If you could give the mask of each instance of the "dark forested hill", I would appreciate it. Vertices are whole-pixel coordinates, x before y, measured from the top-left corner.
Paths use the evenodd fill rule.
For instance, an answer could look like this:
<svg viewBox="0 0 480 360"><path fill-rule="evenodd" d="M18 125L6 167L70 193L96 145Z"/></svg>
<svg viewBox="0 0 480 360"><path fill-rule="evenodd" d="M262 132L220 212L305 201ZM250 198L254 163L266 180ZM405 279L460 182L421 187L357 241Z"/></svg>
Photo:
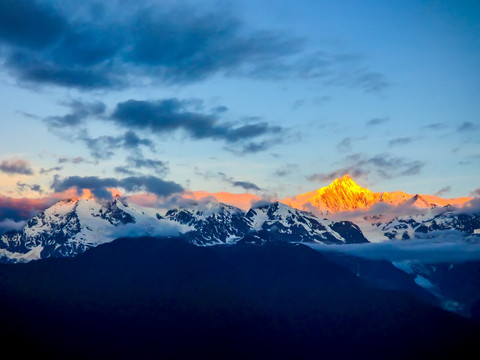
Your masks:
<svg viewBox="0 0 480 360"><path fill-rule="evenodd" d="M49 259L22 264L0 264L0 314L2 351L12 350L19 354L47 355L60 358L163 358L328 359L383 359L444 358L461 359L467 350L477 351L473 358L480 356L478 345L479 329L469 320L439 309L409 294L391 290L381 290L368 287L347 269L332 262L319 253L305 246L274 242L261 246L242 244L218 247L196 247L179 238L137 238L117 240L90 250L74 258Z"/></svg>

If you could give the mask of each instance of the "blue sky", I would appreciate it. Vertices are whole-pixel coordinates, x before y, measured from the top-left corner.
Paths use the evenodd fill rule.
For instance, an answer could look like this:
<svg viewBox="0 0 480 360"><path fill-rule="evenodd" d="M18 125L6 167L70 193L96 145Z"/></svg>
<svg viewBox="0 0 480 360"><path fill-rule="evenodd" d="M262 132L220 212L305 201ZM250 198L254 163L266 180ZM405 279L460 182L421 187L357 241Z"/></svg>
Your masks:
<svg viewBox="0 0 480 360"><path fill-rule="evenodd" d="M281 198L317 189L348 172L359 183L377 191L402 190L411 193L439 194L445 197L469 196L480 187L480 5L475 1L252 1L112 1L105 5L101 2L11 1L0 0L0 134L0 194L9 197L40 197L55 191L65 191L69 186L93 188L101 195L105 187L114 186L128 193L151 192L161 196L184 189L193 190L247 192Z"/></svg>

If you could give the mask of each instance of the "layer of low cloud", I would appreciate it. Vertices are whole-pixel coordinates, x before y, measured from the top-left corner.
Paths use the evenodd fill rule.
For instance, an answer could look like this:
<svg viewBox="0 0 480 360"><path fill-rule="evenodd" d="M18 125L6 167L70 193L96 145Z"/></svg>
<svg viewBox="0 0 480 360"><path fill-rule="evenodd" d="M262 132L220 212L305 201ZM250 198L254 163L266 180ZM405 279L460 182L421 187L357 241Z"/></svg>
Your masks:
<svg viewBox="0 0 480 360"><path fill-rule="evenodd" d="M429 238L406 241L396 240L385 241L377 243L338 245L327 245L313 244L308 246L316 250L323 252L339 252L375 260L384 260L396 262L411 261L425 263L451 263L480 260L480 242L457 231L441 231L434 233L429 233Z"/></svg>

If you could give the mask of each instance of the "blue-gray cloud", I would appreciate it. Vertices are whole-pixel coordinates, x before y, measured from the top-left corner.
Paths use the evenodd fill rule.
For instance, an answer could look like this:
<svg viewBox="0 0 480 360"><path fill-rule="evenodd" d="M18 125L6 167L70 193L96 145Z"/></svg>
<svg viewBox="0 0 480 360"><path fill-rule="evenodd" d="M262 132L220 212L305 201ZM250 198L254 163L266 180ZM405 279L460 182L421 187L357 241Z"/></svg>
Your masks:
<svg viewBox="0 0 480 360"><path fill-rule="evenodd" d="M0 5L0 41L4 66L22 83L47 84L87 90L96 89L116 89L132 85L140 85L148 81L165 84L191 83L217 74L242 77L274 79L295 78L318 79L325 84L356 87L368 92L383 90L388 84L382 74L368 69L363 63L361 57L354 54L339 54L322 50L307 55L305 44L307 40L276 31L250 29L232 14L225 10L187 6L180 2L109 2L102 4L90 1L82 2L49 2L38 0L1 0Z"/></svg>
<svg viewBox="0 0 480 360"><path fill-rule="evenodd" d="M12 159L10 160L5 160L0 163L0 171L10 175L33 175L34 173L28 161L21 159Z"/></svg>
<svg viewBox="0 0 480 360"><path fill-rule="evenodd" d="M104 103L98 101L94 102L84 102L77 100L66 103L64 104L71 109L70 113L60 116L50 116L44 119L48 126L54 128L63 128L68 127L77 126L83 123L86 118L93 117L98 118L104 114L106 110L106 107Z"/></svg>
<svg viewBox="0 0 480 360"><path fill-rule="evenodd" d="M395 157L385 153L369 156L361 153L357 153L346 156L344 161L347 165L330 172L322 173L315 173L307 177L307 180L314 182L321 181L319 182L330 181L348 174L355 178L362 178L367 179L370 174L374 174L387 179L405 176L418 175L426 164L417 160L410 160L403 157Z"/></svg>
<svg viewBox="0 0 480 360"><path fill-rule="evenodd" d="M241 143L241 148L240 152L245 153L263 151L275 143L268 141L273 137L283 136L287 130L257 119L253 122L231 123L221 122L218 113L210 113L198 111L193 107L198 107L198 101L172 98L159 100L129 100L117 104L110 118L115 124L131 129L148 131L152 133L163 134L181 130L195 140L206 139L219 140L231 145ZM264 136L270 138L254 142L249 141Z"/></svg>
<svg viewBox="0 0 480 360"><path fill-rule="evenodd" d="M370 127L372 126L376 126L385 123L389 121L389 118L374 118L372 119L367 121L366 124L366 125Z"/></svg>
<svg viewBox="0 0 480 360"><path fill-rule="evenodd" d="M145 191L160 196L168 196L173 194L182 192L184 190L182 186L174 182L164 180L154 176L132 176L121 179L111 178L102 178L95 176L72 176L62 179L55 175L51 188L56 192L62 192L71 188L82 189L89 189L97 198L111 198L111 193L106 189L111 188L122 188L129 192L138 191Z"/></svg>
<svg viewBox="0 0 480 360"><path fill-rule="evenodd" d="M451 186L446 186L437 191L434 195L438 196L442 196L446 194L447 193L451 192L452 189Z"/></svg>
<svg viewBox="0 0 480 360"><path fill-rule="evenodd" d="M204 173L200 171L196 166L195 168L195 173L200 176L201 176L207 180L209 180L213 178L218 179L233 186L242 188L247 191L259 191L262 189L254 183L247 181L241 181L237 180L230 176L228 176L222 172L216 172L208 171Z"/></svg>
<svg viewBox="0 0 480 360"><path fill-rule="evenodd" d="M390 147L400 145L406 145L411 143L415 139L412 137L397 137L399 138L395 138L389 141L388 144Z"/></svg>
<svg viewBox="0 0 480 360"><path fill-rule="evenodd" d="M160 160L129 156L126 160L126 164L122 166L118 166L114 169L116 173L127 175L132 175L137 174L137 170L142 169L146 169L151 170L159 176L165 176L167 173L169 168L167 163Z"/></svg>
<svg viewBox="0 0 480 360"><path fill-rule="evenodd" d="M17 183L17 187L20 192L29 191L27 190L37 192L41 194L44 192L39 184L29 184L18 181Z"/></svg>
<svg viewBox="0 0 480 360"><path fill-rule="evenodd" d="M100 160L111 158L115 153L115 151L121 148L135 153L139 153L141 147L146 147L154 151L154 143L149 139L140 137L134 132L130 130L126 131L124 134L116 136L106 135L95 137L91 137L85 129L79 133L76 139L84 142L87 146L93 158Z"/></svg>

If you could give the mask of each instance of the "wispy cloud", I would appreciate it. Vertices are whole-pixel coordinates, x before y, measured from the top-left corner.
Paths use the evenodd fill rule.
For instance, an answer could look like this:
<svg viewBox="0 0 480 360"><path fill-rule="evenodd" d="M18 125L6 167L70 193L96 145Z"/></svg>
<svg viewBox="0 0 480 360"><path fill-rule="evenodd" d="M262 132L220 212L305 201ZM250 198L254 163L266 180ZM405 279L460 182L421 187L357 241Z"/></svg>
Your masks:
<svg viewBox="0 0 480 360"><path fill-rule="evenodd" d="M412 137L399 137L393 139L388 142L388 146L392 147L394 146L401 145L405 145L409 144L414 141L414 138Z"/></svg>
<svg viewBox="0 0 480 360"><path fill-rule="evenodd" d="M436 196L440 196L440 197L445 195L447 193L451 192L452 189L451 186L446 186L442 188L435 193Z"/></svg>
<svg viewBox="0 0 480 360"><path fill-rule="evenodd" d="M359 178L368 179L368 176L372 173L386 179L398 177L415 175L420 173L425 164L417 160L411 160L401 157L395 157L385 153L370 156L360 153L348 155L341 161L347 165L330 172L316 173L306 177L310 181L321 182L330 181L348 174L355 178Z"/></svg>
<svg viewBox="0 0 480 360"><path fill-rule="evenodd" d="M374 118L367 121L366 124L369 127L380 125L385 123L389 121L390 121L390 119L386 117L382 118Z"/></svg>
<svg viewBox="0 0 480 360"><path fill-rule="evenodd" d="M202 177L207 180L214 179L218 179L233 186L242 188L247 191L259 191L262 189L254 183L247 181L241 181L237 180L230 176L228 176L223 172L211 172L213 171L202 172L197 168L195 168L195 174Z"/></svg>
<svg viewBox="0 0 480 360"><path fill-rule="evenodd" d="M9 175L33 175L34 173L29 162L27 160L21 159L11 159L9 160L5 160L0 163L0 171L5 173Z"/></svg>

